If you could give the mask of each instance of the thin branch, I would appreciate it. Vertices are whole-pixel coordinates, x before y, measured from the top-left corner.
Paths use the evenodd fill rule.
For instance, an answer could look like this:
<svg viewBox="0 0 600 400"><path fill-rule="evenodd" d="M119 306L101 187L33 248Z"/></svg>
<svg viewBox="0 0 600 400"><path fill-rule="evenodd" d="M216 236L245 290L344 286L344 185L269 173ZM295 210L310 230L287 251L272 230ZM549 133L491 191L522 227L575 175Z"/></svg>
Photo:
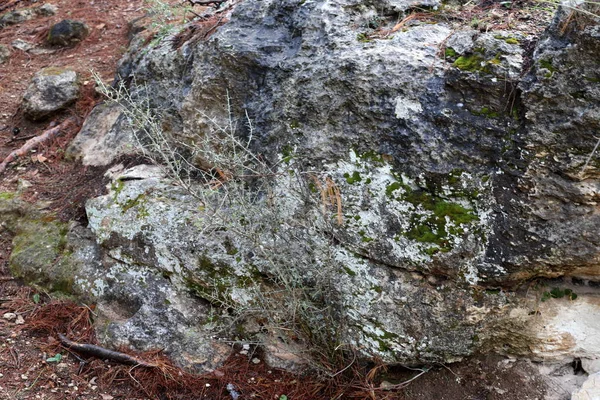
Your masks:
<svg viewBox="0 0 600 400"><path fill-rule="evenodd" d="M75 119L71 118L68 118L59 125L47 130L40 135L30 139L20 148L10 153L0 164L0 174L2 174L7 168L10 163L25 155L30 151L40 145L52 139L57 136L63 131L76 124Z"/></svg>
<svg viewBox="0 0 600 400"><path fill-rule="evenodd" d="M582 175L589 164L596 151L600 145L600 138L598 138L598 140L592 151L588 157L585 164L584 165L580 172L580 175Z"/></svg>
<svg viewBox="0 0 600 400"><path fill-rule="evenodd" d="M192 6L197 5L211 5L211 4L217 7L221 4L227 1L228 0L188 0Z"/></svg>
<svg viewBox="0 0 600 400"><path fill-rule="evenodd" d="M86 355L102 359L108 359L122 364L146 367L151 368L156 368L157 365L143 361L127 354L107 349L96 345L88 344L84 344L72 341L68 339L62 334L58 334L58 337L62 345L67 348Z"/></svg>

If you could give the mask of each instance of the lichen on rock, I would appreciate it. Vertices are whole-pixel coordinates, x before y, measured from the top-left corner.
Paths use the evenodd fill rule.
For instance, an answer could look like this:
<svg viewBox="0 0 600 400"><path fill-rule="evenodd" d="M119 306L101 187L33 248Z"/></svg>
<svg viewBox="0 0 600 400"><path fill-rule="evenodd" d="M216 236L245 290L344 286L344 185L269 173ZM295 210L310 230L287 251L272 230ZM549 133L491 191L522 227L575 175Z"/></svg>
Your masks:
<svg viewBox="0 0 600 400"><path fill-rule="evenodd" d="M575 354L589 358L600 356L586 341L583 328L595 331L581 316L597 312L594 278L598 276L598 176L595 158L581 171L597 140L592 131L598 124L597 50L598 26L561 33L554 25L541 37L533 54L525 48L531 39L517 32L454 32L445 24L423 24L386 36L357 41L356 21L369 24L380 9L396 12L409 4L382 0L364 4L353 1L246 0L237 4L228 21L205 40L190 40L176 49L162 43L140 52L140 40L122 62L118 82L129 85L130 98L149 108L170 153L158 157L172 176L181 172L182 155L195 173L177 175L179 186L160 174L114 178L107 194L86 202L91 239L88 253L73 251L77 262L72 287L92 294L97 302L106 343L144 349L165 346L181 365L200 370L214 368L228 353L209 338L219 326L230 340L261 340L272 361L278 351L316 348L324 355L343 348L363 359L379 358L391 364L447 363L483 350L541 359L563 360ZM214 139L215 156L225 157L224 132L246 146L249 155L241 171L248 171L259 160L269 173L244 173L227 163L212 165L193 147ZM96 131L117 143L132 134L114 121L126 119L117 112L98 109L109 121L94 115L76 143L83 148ZM561 280L559 284L577 286L577 279L589 282L578 294L543 302L544 291L533 288L545 279ZM301 365L315 365L302 356ZM206 346L191 345L206 338Z"/></svg>

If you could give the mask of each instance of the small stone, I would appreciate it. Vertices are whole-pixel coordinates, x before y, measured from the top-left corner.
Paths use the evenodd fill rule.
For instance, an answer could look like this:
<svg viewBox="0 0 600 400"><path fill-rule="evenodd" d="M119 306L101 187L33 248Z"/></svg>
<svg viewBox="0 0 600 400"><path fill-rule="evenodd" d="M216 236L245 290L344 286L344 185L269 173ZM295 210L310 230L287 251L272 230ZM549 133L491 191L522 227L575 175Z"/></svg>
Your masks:
<svg viewBox="0 0 600 400"><path fill-rule="evenodd" d="M252 363L257 364L258 364L262 361L261 360L257 358L253 358L252 361Z"/></svg>
<svg viewBox="0 0 600 400"><path fill-rule="evenodd" d="M2 315L5 320L11 321L17 318L17 315L14 313L9 312Z"/></svg>
<svg viewBox="0 0 600 400"><path fill-rule="evenodd" d="M28 378L28 376L24 374L22 374L21 377L22 380L27 380Z"/></svg>
<svg viewBox="0 0 600 400"><path fill-rule="evenodd" d="M56 14L58 9L59 8L55 5L48 3L45 4L36 9L37 14L41 16L52 16Z"/></svg>
<svg viewBox="0 0 600 400"><path fill-rule="evenodd" d="M24 318L20 315L18 315L15 321L15 324L19 325L23 325L25 322Z"/></svg>
<svg viewBox="0 0 600 400"><path fill-rule="evenodd" d="M26 52L33 49L35 45L31 43L21 39L17 39L13 41L12 40L11 45L12 47L18 50L24 51Z"/></svg>
<svg viewBox="0 0 600 400"><path fill-rule="evenodd" d="M61 362L56 365L55 369L56 373L59 377L66 378L70 376L70 370L69 365L63 362Z"/></svg>
<svg viewBox="0 0 600 400"><path fill-rule="evenodd" d="M60 47L70 46L80 42L89 34L89 28L84 22L66 19L52 26L47 39L47 43L51 45L62 46Z"/></svg>
<svg viewBox="0 0 600 400"><path fill-rule="evenodd" d="M34 12L30 9L24 9L22 10L16 10L9 12L5 14L0 17L0 27L18 24L26 21L32 19Z"/></svg>
<svg viewBox="0 0 600 400"><path fill-rule="evenodd" d="M35 121L43 119L60 110L65 108L78 99L80 90L77 73L73 71L61 68L53 67L48 67L37 72L27 89L23 97L23 113L27 118Z"/></svg>
<svg viewBox="0 0 600 400"><path fill-rule="evenodd" d="M9 60L11 53L10 49L5 45L0 44L0 64L4 64L5 63Z"/></svg>

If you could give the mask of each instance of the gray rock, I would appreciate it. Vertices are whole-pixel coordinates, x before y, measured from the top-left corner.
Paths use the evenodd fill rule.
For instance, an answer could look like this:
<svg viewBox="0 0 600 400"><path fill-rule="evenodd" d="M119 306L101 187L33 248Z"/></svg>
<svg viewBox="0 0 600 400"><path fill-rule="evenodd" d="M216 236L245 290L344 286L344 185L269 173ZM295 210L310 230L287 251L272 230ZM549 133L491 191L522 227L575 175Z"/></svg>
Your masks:
<svg viewBox="0 0 600 400"><path fill-rule="evenodd" d="M35 12L31 9L23 9L21 10L15 10L7 13L0 16L0 28L8 25L13 25L18 24L31 19L35 16Z"/></svg>
<svg viewBox="0 0 600 400"><path fill-rule="evenodd" d="M582 358L581 361L583 370L587 372L587 373L591 375L596 373L600 373L600 359L590 359Z"/></svg>
<svg viewBox="0 0 600 400"><path fill-rule="evenodd" d="M55 15L58 8L54 5L48 3L38 7L30 8L11 11L4 14L0 16L0 29L8 25L13 25L21 23L32 19L37 16L43 17Z"/></svg>
<svg viewBox="0 0 600 400"><path fill-rule="evenodd" d="M600 398L600 373L596 373L589 376L589 378L585 381L580 390L577 391L572 394L571 400L592 400Z"/></svg>
<svg viewBox="0 0 600 400"><path fill-rule="evenodd" d="M0 45L0 64L2 64L6 63L9 59L11 55L11 51L10 50L7 46L3 45Z"/></svg>
<svg viewBox="0 0 600 400"><path fill-rule="evenodd" d="M83 22L66 19L52 26L48 35L46 42L50 45L60 46L62 47L75 45L85 39L89 33L89 27Z"/></svg>
<svg viewBox="0 0 600 400"><path fill-rule="evenodd" d="M70 144L66 151L66 155L72 158L81 159L84 165L101 166L109 165L121 155L131 153L137 146L134 139L132 130L126 120L119 106L111 106L102 104L95 107L86 120L82 128L77 136Z"/></svg>
<svg viewBox="0 0 600 400"><path fill-rule="evenodd" d="M168 40L144 51L136 39L119 67L118 82L128 85L130 97L159 120L160 146L155 159L171 161L172 176L194 164L193 174L179 174L178 187L160 175L135 173L128 179L114 178L108 194L89 201L85 207L100 257L112 260L110 277L80 260L74 285L98 298L109 325L106 342L149 348L170 341L179 363L187 365L187 346L216 366L222 355L190 346L196 339L209 337L214 319L207 317L207 301L217 313L222 335L233 340L239 333L262 340L268 361L290 368L311 360L293 357L300 348L351 349L360 358L410 364L454 361L478 351L496 351L540 360L595 359L599 358L600 312L598 301L599 217L596 211L600 188L596 161L579 174L597 141L592 132L600 125L597 60L599 29L595 24L561 35L556 22L540 40L533 57L533 68L524 76L527 38L509 31L490 33L455 33L443 24L414 25L383 40L362 40L373 25L391 28L407 2L382 0L367 3L354 0L247 0L238 4L226 23L205 41L191 40L175 51ZM93 121L78 143L85 143L95 135L126 139L131 131L116 127L117 111L110 118ZM250 146L255 157L236 164L226 139L231 135ZM245 169L262 165L255 160L266 160L268 174ZM542 278L555 279L547 289L534 283ZM441 59L437 53L444 44L454 50ZM104 158L108 146L97 146ZM201 322L191 310L197 307Z"/></svg>
<svg viewBox="0 0 600 400"><path fill-rule="evenodd" d="M52 16L56 14L58 10L58 6L48 3L46 3L36 9L37 14L41 16Z"/></svg>
<svg viewBox="0 0 600 400"><path fill-rule="evenodd" d="M36 73L24 95L22 104L24 114L28 119L37 120L43 119L75 102L79 95L79 84L76 72L62 68L52 67L48 67Z"/></svg>
<svg viewBox="0 0 600 400"><path fill-rule="evenodd" d="M35 45L34 44L21 39L17 39L10 43L12 47L18 50L24 51L26 52L31 50L34 49Z"/></svg>

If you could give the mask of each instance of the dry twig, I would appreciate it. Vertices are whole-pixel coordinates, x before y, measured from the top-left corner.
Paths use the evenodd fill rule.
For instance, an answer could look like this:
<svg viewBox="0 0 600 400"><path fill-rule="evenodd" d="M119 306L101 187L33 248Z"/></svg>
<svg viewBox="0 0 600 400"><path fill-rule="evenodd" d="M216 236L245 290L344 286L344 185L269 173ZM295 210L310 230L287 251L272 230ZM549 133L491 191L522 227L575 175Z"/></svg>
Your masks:
<svg viewBox="0 0 600 400"><path fill-rule="evenodd" d="M192 6L197 5L202 5L202 6L206 5L206 6L211 4L217 7L221 4L227 1L225 0L188 0Z"/></svg>
<svg viewBox="0 0 600 400"><path fill-rule="evenodd" d="M25 155L39 145L49 141L59 135L60 133L76 124L75 118L68 118L59 125L47 130L40 135L30 139L20 148L10 153L0 164L0 174L2 174L7 168L10 163Z"/></svg>
<svg viewBox="0 0 600 400"><path fill-rule="evenodd" d="M68 339L63 334L58 334L58 337L62 345L71 350L90 356L102 359L108 359L122 364L153 368L157 367L157 365L143 361L127 354L107 349L100 346L75 342Z"/></svg>

